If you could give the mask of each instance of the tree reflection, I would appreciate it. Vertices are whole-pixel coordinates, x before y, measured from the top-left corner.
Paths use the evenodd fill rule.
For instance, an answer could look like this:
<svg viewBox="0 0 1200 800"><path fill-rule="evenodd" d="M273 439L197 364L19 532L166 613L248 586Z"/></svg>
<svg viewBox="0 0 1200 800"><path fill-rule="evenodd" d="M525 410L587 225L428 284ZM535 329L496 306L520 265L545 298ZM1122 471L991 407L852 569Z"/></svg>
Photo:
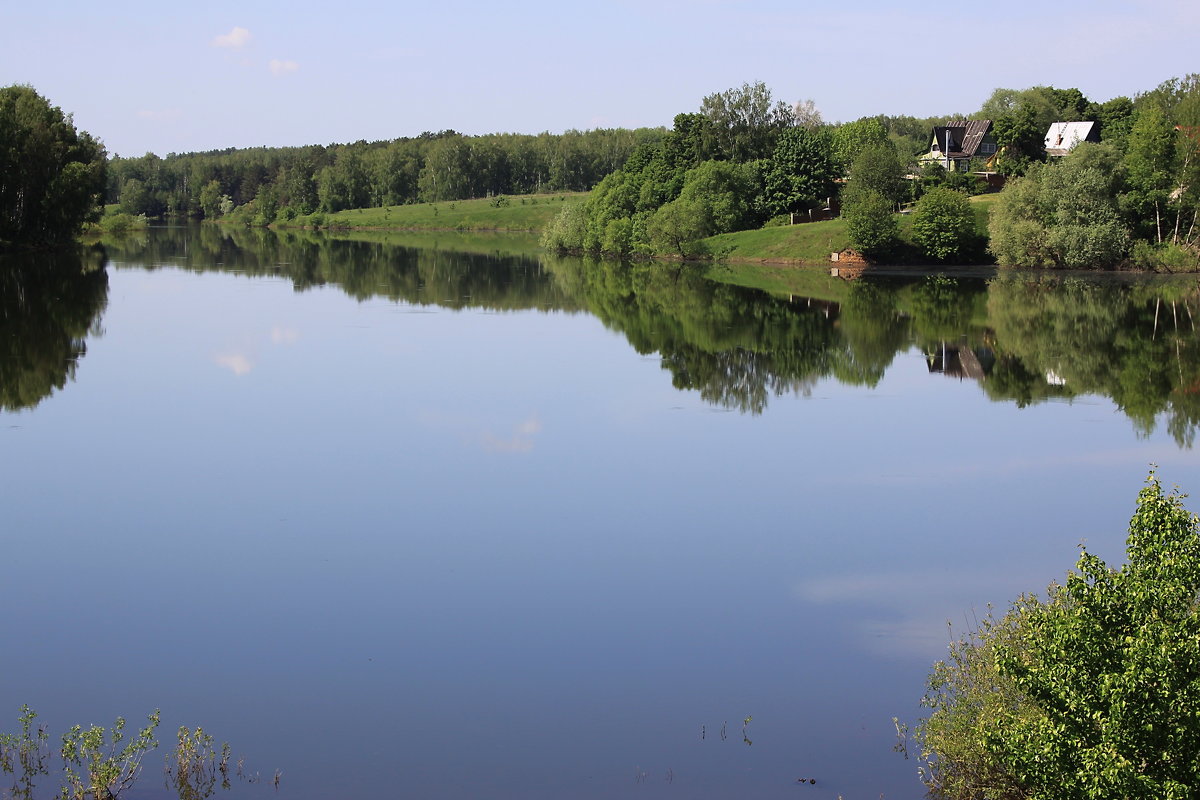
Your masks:
<svg viewBox="0 0 1200 800"><path fill-rule="evenodd" d="M762 414L771 396L808 393L817 380L831 373L836 357L836 303L781 301L761 292L707 280L705 268L693 265L633 264L566 259L553 262L551 268L568 285L577 286L587 308L609 327L622 333L640 354L660 353L662 366L671 373L675 388L697 391L708 402L744 412Z"/></svg>
<svg viewBox="0 0 1200 800"><path fill-rule="evenodd" d="M977 382L990 399L1022 406L1092 393L1111 398L1141 434L1149 434L1161 420L1179 445L1191 447L1200 417L1200 355L1194 317L1200 310L1200 293L1194 285L1007 274L989 281L935 277L906 279L867 277L849 284L814 273L807 296L780 297L710 279L709 267L687 264L602 262L549 256L509 245L510 239L460 235L414 237L358 234L344 238L317 232L205 228L137 237L112 245L115 261L284 277L299 290L333 284L357 299L379 298L451 308L586 310L623 335L639 354L657 354L678 389L698 392L706 402L747 413L762 414L774 396L809 393L819 381L831 378L845 384L877 387L897 355L915 348L924 353L931 373Z"/></svg>
<svg viewBox="0 0 1200 800"><path fill-rule="evenodd" d="M1200 344L1194 322L1200 294L1194 286L1133 286L1049 277L1034 281L1014 278L996 279L990 284L988 298L989 321L994 328L999 361L1010 380L987 382L984 388L994 400L1014 399L1023 404L1051 396L1072 397L1086 393L1110 397L1144 436L1154 430L1159 415L1166 415L1167 429L1180 446L1191 447L1197 426L1197 395L1200 391Z"/></svg>
<svg viewBox="0 0 1200 800"><path fill-rule="evenodd" d="M166 266L193 272L225 272L257 277L268 276L289 279L297 292L330 285L357 299L385 298L393 301L453 308L484 308L497 311L537 308L576 310L571 300L544 271L533 254L503 251L504 240L462 236L476 246L470 250L437 247L438 238L415 238L421 246L407 244L415 239L403 236L357 239L331 237L319 231L275 231L259 228L226 228L213 225L199 225L105 243L116 265L140 264L152 269Z"/></svg>
<svg viewBox="0 0 1200 800"><path fill-rule="evenodd" d="M86 337L99 334L99 319L107 303L108 278L104 268L103 250L43 253L6 258L0 262L0 409L10 411L32 408L74 378L78 362L87 352Z"/></svg>

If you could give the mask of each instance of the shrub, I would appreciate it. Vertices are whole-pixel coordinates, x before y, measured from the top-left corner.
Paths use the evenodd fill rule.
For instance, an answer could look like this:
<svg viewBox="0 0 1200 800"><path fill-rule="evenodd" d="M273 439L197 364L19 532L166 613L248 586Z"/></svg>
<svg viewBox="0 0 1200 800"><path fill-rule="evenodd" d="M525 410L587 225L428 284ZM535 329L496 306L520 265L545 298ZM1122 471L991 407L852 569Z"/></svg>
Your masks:
<svg viewBox="0 0 1200 800"><path fill-rule="evenodd" d="M1118 797L1175 800L1194 797L1200 787L1200 546L1197 517L1183 507L1181 494L1166 495L1153 473L1140 493L1127 538L1127 564L1116 571L1085 550L1064 585L1050 585L1046 601L1023 596L998 621L989 617L974 635L952 647L950 660L935 665L923 704L933 712L916 730L925 764L923 776L932 796L952 798L1041 798L1059 800L1099 800Z"/></svg>
<svg viewBox="0 0 1200 800"><path fill-rule="evenodd" d="M876 259L894 253L900 242L899 228L894 214L892 201L880 193L869 189L859 189L848 193L843 211L848 236L852 246L865 255Z"/></svg>
<svg viewBox="0 0 1200 800"><path fill-rule="evenodd" d="M958 261L967 257L976 249L977 237L973 212L966 196L955 190L939 187L926 192L918 202L913 213L912 232L913 241L927 257L940 261Z"/></svg>
<svg viewBox="0 0 1200 800"><path fill-rule="evenodd" d="M542 247L552 250L563 251L581 250L584 245L584 237L587 220L584 205L572 205L563 207L546 228L543 232L539 242Z"/></svg>
<svg viewBox="0 0 1200 800"><path fill-rule="evenodd" d="M711 223L707 216L707 210L702 204L680 198L662 206L648 219L646 230L650 245L655 253L672 254L685 258L701 256L706 252L700 240L706 236L711 227Z"/></svg>
<svg viewBox="0 0 1200 800"><path fill-rule="evenodd" d="M148 227L148 221L145 215L132 215L125 212L103 216L98 224L100 229L105 233L112 234L124 234L135 229L142 229Z"/></svg>
<svg viewBox="0 0 1200 800"><path fill-rule="evenodd" d="M1169 271L1200 271L1200 253L1175 244L1167 243L1157 245L1145 240L1137 240L1133 246L1130 259L1135 266L1143 269Z"/></svg>
<svg viewBox="0 0 1200 800"><path fill-rule="evenodd" d="M1049 266L1072 268L1112 267L1124 261L1130 245L1129 231L1120 219L1115 196L1115 157L1110 147L1081 144L1069 157L1055 164L1031 166L1025 177L1010 181L993 206L989 218L990 249L1001 264L1032 267Z"/></svg>

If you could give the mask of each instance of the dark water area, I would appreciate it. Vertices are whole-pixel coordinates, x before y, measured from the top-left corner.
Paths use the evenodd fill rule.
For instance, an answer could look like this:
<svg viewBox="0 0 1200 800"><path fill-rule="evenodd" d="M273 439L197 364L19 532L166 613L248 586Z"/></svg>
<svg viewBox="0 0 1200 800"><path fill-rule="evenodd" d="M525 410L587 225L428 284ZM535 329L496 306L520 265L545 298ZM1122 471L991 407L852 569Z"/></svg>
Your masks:
<svg viewBox="0 0 1200 800"><path fill-rule="evenodd" d="M15 730L19 705L31 704L54 731L162 710L164 746L179 725L201 725L267 777L281 769L280 787L236 781L230 796L479 798L740 797L921 798L915 763L894 752L894 717L914 722L930 663L987 608L1043 588L1074 564L1079 542L1117 563L1136 494L1152 463L1166 484L1200 487L1193 445L1200 414L1200 294L1195 280L1115 281L1002 274L988 281L926 278L845 282L814 274L805 294L774 295L729 284L725 269L659 264L621 265L548 257L506 238L446 236L345 238L208 228L152 230L79 257L0 263L0 491L5 513L0 730ZM157 753L129 797L166 797Z"/></svg>

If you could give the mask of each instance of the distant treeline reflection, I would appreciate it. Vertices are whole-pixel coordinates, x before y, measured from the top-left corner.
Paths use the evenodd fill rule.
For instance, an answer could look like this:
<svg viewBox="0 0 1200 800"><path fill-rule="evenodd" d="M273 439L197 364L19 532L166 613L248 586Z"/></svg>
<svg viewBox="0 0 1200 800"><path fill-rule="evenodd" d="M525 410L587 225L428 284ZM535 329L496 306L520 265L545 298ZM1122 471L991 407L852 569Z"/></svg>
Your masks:
<svg viewBox="0 0 1200 800"><path fill-rule="evenodd" d="M773 396L809 393L818 382L831 377L845 384L876 386L898 354L916 347L925 354L930 373L977 382L990 399L1023 405L1095 394L1111 398L1141 433L1149 434L1162 418L1177 443L1190 448L1200 416L1200 355L1194 317L1200 310L1200 292L1194 283L1108 282L1049 276L1002 276L989 281L934 278L846 282L817 275L807 297L782 298L712 279L723 267L653 263L623 264L547 256L504 237L446 235L330 237L310 231L286 232L207 226L149 233L110 245L110 256L119 264L286 277L299 290L333 284L357 299L381 297L400 302L458 309L587 311L624 336L640 354L659 354L677 389L698 391L707 402L749 413L762 413Z"/></svg>

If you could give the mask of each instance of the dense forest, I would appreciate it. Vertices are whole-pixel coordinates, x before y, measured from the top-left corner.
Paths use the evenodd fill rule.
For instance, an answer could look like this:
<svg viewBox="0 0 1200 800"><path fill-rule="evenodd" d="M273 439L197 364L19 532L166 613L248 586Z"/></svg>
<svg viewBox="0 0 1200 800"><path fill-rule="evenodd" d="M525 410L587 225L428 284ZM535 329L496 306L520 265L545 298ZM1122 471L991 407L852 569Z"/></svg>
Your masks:
<svg viewBox="0 0 1200 800"><path fill-rule="evenodd" d="M662 137L660 129L599 129L540 135L502 134L467 137L450 130L388 141L285 148L234 149L202 153L113 159L109 166L106 198L126 213L154 217L172 215L206 218L225 217L236 211L246 221L256 225L290 221L299 216L358 208L446 201L489 196L564 191L587 191L606 175L620 168L638 147Z"/></svg>

